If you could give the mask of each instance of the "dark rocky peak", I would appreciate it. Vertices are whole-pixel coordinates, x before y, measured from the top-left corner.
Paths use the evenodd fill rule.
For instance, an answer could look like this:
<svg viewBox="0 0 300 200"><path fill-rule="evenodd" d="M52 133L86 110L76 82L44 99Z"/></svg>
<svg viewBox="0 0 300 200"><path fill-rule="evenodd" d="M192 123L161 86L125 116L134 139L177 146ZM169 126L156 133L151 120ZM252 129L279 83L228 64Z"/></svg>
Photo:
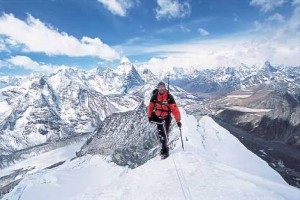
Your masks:
<svg viewBox="0 0 300 200"><path fill-rule="evenodd" d="M136 110L120 113L113 114L105 119L102 124L98 127L77 154L79 156L87 154L99 154L111 157L113 162L124 167L126 165L132 168L137 167L156 155L158 148L158 139L156 136L156 126L149 123L145 113L146 113L146 108L144 104L141 104Z"/></svg>
<svg viewBox="0 0 300 200"><path fill-rule="evenodd" d="M293 95L287 92L286 91L283 95L284 99L288 102L291 107L294 108L299 107L299 100L298 100L296 95Z"/></svg>
<svg viewBox="0 0 300 200"><path fill-rule="evenodd" d="M272 64L268 61L267 60L264 64L263 69L267 71L268 72L269 72L273 73L278 71L278 69L271 65Z"/></svg>
<svg viewBox="0 0 300 200"><path fill-rule="evenodd" d="M61 68L56 72L58 73L69 74L73 74L79 72L77 71L81 71L77 68L75 67L63 67L65 68Z"/></svg>
<svg viewBox="0 0 300 200"><path fill-rule="evenodd" d="M143 69L140 73L144 79L150 79L154 77L155 77L155 76L150 69Z"/></svg>
<svg viewBox="0 0 300 200"><path fill-rule="evenodd" d="M234 75L236 71L236 69L232 67L229 67L225 68L225 73L228 74Z"/></svg>
<svg viewBox="0 0 300 200"><path fill-rule="evenodd" d="M39 79L39 84L42 86L46 85L47 83L44 77L41 77L40 81Z"/></svg>

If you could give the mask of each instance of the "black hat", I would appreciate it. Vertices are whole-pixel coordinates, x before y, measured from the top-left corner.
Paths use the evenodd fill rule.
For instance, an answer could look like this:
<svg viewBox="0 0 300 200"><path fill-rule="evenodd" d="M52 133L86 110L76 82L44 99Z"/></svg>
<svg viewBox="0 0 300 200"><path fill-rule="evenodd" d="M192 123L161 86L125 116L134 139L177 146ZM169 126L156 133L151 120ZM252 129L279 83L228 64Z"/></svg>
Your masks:
<svg viewBox="0 0 300 200"><path fill-rule="evenodd" d="M159 82L157 86L157 87L161 86L161 85L165 87L165 83L163 82Z"/></svg>

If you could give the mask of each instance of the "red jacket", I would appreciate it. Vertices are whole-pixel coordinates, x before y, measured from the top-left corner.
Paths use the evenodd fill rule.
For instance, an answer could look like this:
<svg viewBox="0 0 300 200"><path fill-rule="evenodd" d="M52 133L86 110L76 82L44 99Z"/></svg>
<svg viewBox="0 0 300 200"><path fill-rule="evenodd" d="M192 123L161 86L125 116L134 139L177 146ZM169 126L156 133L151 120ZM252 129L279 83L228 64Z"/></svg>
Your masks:
<svg viewBox="0 0 300 200"><path fill-rule="evenodd" d="M170 113L171 112L173 114L176 121L177 122L181 120L181 115L177 105L172 95L166 91L162 94L158 93L160 92L155 92L157 93L153 95L149 103L147 113L148 117L151 117L153 112L154 112L157 117L159 117L166 118Z"/></svg>

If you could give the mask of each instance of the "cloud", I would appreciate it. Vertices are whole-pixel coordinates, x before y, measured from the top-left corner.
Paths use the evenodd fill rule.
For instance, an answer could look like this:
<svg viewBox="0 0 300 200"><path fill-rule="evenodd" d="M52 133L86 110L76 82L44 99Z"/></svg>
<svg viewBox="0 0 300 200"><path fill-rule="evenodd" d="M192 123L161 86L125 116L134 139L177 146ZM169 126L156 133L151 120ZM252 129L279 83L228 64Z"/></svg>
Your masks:
<svg viewBox="0 0 300 200"><path fill-rule="evenodd" d="M24 46L12 39L7 37L0 34L0 52L10 52L10 53L15 50L19 51L22 50L23 47Z"/></svg>
<svg viewBox="0 0 300 200"><path fill-rule="evenodd" d="M284 22L284 18L281 14L277 13L275 13L275 14L267 18L268 21L273 21L281 23Z"/></svg>
<svg viewBox="0 0 300 200"><path fill-rule="evenodd" d="M182 3L179 3L178 0L157 0L158 7L155 10L156 14L156 18L157 20L161 20L162 18L166 18L170 19L175 18L182 18L190 15L191 11L191 7L189 3L187 1Z"/></svg>
<svg viewBox="0 0 300 200"><path fill-rule="evenodd" d="M223 66L239 66L243 63L249 66L256 65L261 65L267 60L276 65L299 66L299 62L300 48L299 44L300 32L300 3L292 6L292 11L290 16L285 18L279 14L275 14L261 21L256 21L257 27L252 27L245 31L229 35L216 36L212 38L197 37L188 41L184 41L170 44L160 41L158 42L156 37L145 40L142 37L137 40L132 40L131 43L126 43L117 47L125 55L129 57L141 58L145 61L135 64L146 65L152 70L157 73L161 73L162 70L171 71L173 67L183 67L188 69L192 66L200 68L211 68Z"/></svg>
<svg viewBox="0 0 300 200"><path fill-rule="evenodd" d="M25 69L36 71L47 72L53 71L55 69L52 66L40 64L39 63L34 61L30 58L26 56L14 56L8 59L7 60L8 63L15 66L21 67Z"/></svg>
<svg viewBox="0 0 300 200"><path fill-rule="evenodd" d="M179 32L188 33L192 31L188 28L188 26L181 24L175 24L177 25L168 26L160 29L155 32L155 34L166 34L166 33L168 34L176 32Z"/></svg>
<svg viewBox="0 0 300 200"><path fill-rule="evenodd" d="M296 5L300 5L300 0L293 0L292 4L298 6Z"/></svg>
<svg viewBox="0 0 300 200"><path fill-rule="evenodd" d="M162 71L171 71L175 67L192 68L190 67L201 68L213 68L223 66L233 66L231 67L239 66L243 63L249 66L256 65L261 65L268 60L273 64L280 65L282 64L294 66L299 66L298 57L300 54L300 48L298 47L296 38L286 41L288 45L284 42L280 41L270 41L266 38L246 37L247 36L239 38L235 37L223 39L214 39L203 41L192 41L187 44L177 44L160 46L156 46L155 51L159 53L144 63L147 66L156 74L162 73ZM149 53L154 51L148 49Z"/></svg>
<svg viewBox="0 0 300 200"><path fill-rule="evenodd" d="M68 68L67 66L63 65L54 65L42 63L39 63L26 56L22 56L18 55L19 56L13 56L6 60L6 63L10 65L17 66L25 69L34 71L39 72L53 72L60 68Z"/></svg>
<svg viewBox="0 0 300 200"><path fill-rule="evenodd" d="M289 41L292 38L299 38L300 36L300 20L299 22L300 14L300 4L296 4L294 5L292 14L290 18L286 19L282 16L280 14L276 13L265 20L261 21L257 21L255 22L256 28L256 32L260 32L263 35L268 35L266 36L270 38L270 40L280 40L284 41L285 40Z"/></svg>
<svg viewBox="0 0 300 200"><path fill-rule="evenodd" d="M264 12L268 12L273 10L277 7L279 7L285 3L287 1L285 0L251 0L250 5L260 7L260 11Z"/></svg>
<svg viewBox="0 0 300 200"><path fill-rule="evenodd" d="M300 49L299 45L300 31L300 5L294 8L291 18L285 19L275 14L271 19L277 20L275 22L269 19L259 22L260 26L255 29L251 29L245 32L237 33L234 35L229 35L225 37L206 39L201 38L174 44L163 44L155 43L149 44L150 42L143 44L132 43L121 48L126 56L140 56L151 55L153 57L141 64L148 65L154 72L159 73L163 70L171 71L173 67L182 67L189 68L195 66L205 68L212 68L222 66L239 66L243 63L250 66L263 64L267 60L276 65L299 66L299 61ZM278 18L281 22L277 24Z"/></svg>
<svg viewBox="0 0 300 200"><path fill-rule="evenodd" d="M0 60L0 68L5 67L7 63L2 60Z"/></svg>
<svg viewBox="0 0 300 200"><path fill-rule="evenodd" d="M187 33L192 31L187 27L181 24L179 27L182 32L186 32Z"/></svg>
<svg viewBox="0 0 300 200"><path fill-rule="evenodd" d="M7 51L6 43L4 39L0 38L0 52L5 51Z"/></svg>
<svg viewBox="0 0 300 200"><path fill-rule="evenodd" d="M300 17L300 0L296 1L294 1L295 9L295 10L290 20L289 21L288 26L290 26L289 28L293 29L294 31L297 30L299 31L300 27L300 19L299 21Z"/></svg>
<svg viewBox="0 0 300 200"><path fill-rule="evenodd" d="M60 32L52 27L29 15L28 16L26 22L14 17L15 16L11 14L5 14L0 17L0 34L7 36L11 40L15 41L17 43L22 45L22 51L27 52L35 52L44 53L48 55L62 55L74 57L77 56L79 57L84 56L92 56L107 60L113 60L119 58L119 54L113 49L106 44L105 44L98 38L90 38L85 36L80 40L64 32Z"/></svg>
<svg viewBox="0 0 300 200"><path fill-rule="evenodd" d="M198 32L203 36L206 36L210 34L208 31L202 28L198 28Z"/></svg>
<svg viewBox="0 0 300 200"><path fill-rule="evenodd" d="M102 3L106 9L107 9L112 13L116 15L122 16L122 17L126 16L126 14L127 10L134 6L134 1L130 0L98 0L98 2Z"/></svg>
<svg viewBox="0 0 300 200"><path fill-rule="evenodd" d="M164 67L169 67L180 66L184 67L195 66L200 66L208 68L212 67L225 66L236 66L243 62L249 64L257 64L258 55L262 57L266 54L260 54L270 50L264 45L260 45L259 41L252 41L248 42L245 38L236 39L238 38L234 38L230 39L218 39L203 41L196 41L186 44L181 44L161 46L160 51L165 53L159 55L166 58L156 59L156 66L163 64ZM181 49L178 52L167 50L170 49ZM265 61L265 58L261 59ZM152 64L154 62L149 62Z"/></svg>

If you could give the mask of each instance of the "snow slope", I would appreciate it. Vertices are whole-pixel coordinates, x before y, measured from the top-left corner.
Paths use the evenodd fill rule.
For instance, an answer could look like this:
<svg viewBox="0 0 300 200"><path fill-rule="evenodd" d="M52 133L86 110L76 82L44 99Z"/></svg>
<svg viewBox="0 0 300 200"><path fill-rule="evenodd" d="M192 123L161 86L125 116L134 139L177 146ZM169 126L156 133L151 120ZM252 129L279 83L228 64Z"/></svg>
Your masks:
<svg viewBox="0 0 300 200"><path fill-rule="evenodd" d="M27 159L19 162L14 165L11 166L0 170L0 177L2 177L9 174L14 171L22 168L25 169L29 169L33 167L34 167L34 170L30 171L30 174L32 174L39 171L40 170L58 162L70 159L76 156L75 153L76 151L80 150L80 149L84 142L82 141L70 145L53 150Z"/></svg>
<svg viewBox="0 0 300 200"><path fill-rule="evenodd" d="M183 132L185 151L181 150L181 142L177 141L176 147L172 150L169 159L161 160L158 156L141 166L134 169L118 166L110 162L110 158L97 155L93 156L89 155L72 160L56 168L37 171L26 176L10 193L5 195L2 199L19 199L23 200L48 199L78 200L99 199L173 199L231 199L286 199L293 200L300 199L300 190L289 185L282 179L280 175L271 168L265 162L245 148L240 142L227 131L215 123L211 118L206 116L198 121L193 117L183 113ZM32 164L44 162L45 158L36 157ZM179 130L175 128L172 136L179 134Z"/></svg>

